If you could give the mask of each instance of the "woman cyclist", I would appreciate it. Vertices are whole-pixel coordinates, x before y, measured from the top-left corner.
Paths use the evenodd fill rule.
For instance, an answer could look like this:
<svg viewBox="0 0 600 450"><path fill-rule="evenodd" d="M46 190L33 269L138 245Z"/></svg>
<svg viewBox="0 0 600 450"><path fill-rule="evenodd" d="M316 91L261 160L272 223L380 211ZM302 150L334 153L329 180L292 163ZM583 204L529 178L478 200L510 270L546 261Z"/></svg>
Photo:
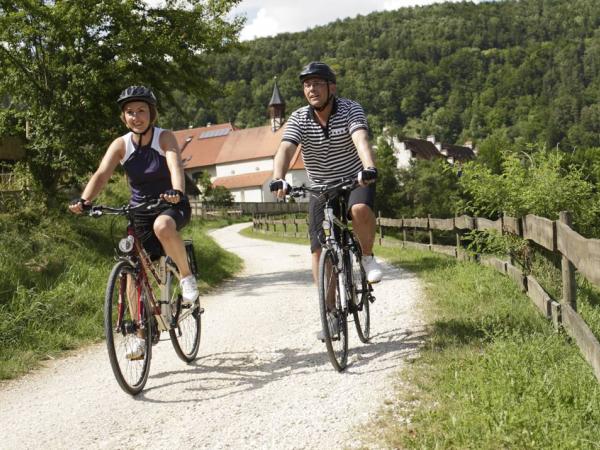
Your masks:
<svg viewBox="0 0 600 450"><path fill-rule="evenodd" d="M138 216L135 221L136 230L145 248L153 259L161 255L161 245L167 255L171 257L179 269L183 304L191 304L196 300L199 294L195 278L190 269L183 241L178 232L182 228L189 222L191 215L189 200L184 194L184 174L180 156L180 150L174 135L171 131L153 126L157 119L157 100L152 91L144 86L132 86L125 89L120 95L117 101L121 111L120 118L129 130L127 134L117 138L110 144L98 168L88 182L80 198L75 200L68 206L71 213L82 214L84 206L89 206L105 186L118 165L121 164L127 176L131 192L130 203L134 205L143 202L145 198L162 198L172 205L167 210ZM132 360L143 356L143 343L133 354L128 355Z"/></svg>

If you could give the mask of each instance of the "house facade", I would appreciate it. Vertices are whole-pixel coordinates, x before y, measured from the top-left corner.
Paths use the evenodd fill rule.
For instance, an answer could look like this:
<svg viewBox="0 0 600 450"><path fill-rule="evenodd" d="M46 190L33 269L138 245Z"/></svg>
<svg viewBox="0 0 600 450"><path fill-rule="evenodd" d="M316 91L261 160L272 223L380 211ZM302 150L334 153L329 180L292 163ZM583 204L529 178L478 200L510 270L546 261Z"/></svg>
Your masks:
<svg viewBox="0 0 600 450"><path fill-rule="evenodd" d="M272 178L275 155L283 134L285 107L275 81L273 94L269 107L271 118L271 125L244 129L238 129L229 123L220 124L184 130L179 130L174 132L180 146L186 174L197 180L200 172L209 173L213 186L223 186L231 192L235 202L276 202L277 200L269 190L269 183ZM286 179L291 185L300 185L308 182L299 147L292 159Z"/></svg>

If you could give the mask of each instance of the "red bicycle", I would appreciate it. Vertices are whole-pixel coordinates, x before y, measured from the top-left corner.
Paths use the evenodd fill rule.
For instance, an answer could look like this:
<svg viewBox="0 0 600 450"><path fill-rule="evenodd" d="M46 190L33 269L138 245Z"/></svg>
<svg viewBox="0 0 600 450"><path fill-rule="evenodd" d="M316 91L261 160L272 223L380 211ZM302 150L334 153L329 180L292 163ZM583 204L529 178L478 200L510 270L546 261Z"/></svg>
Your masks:
<svg viewBox="0 0 600 450"><path fill-rule="evenodd" d="M162 200L153 200L134 206L113 207L100 205L90 207L88 214L93 217L107 215L124 216L128 219L127 236L120 240L116 246L117 260L108 278L104 304L104 327L108 353L112 370L121 388L133 396L142 391L148 378L153 345L159 343L161 332L168 332L173 346L178 356L187 363L192 362L197 356L201 338L201 316L203 312L199 298L193 305L182 305L178 269L171 259L163 254L156 263L152 262L135 232L134 217L136 213L153 211L170 206ZM197 273L192 241L188 239L185 243L189 262L193 275Z"/></svg>

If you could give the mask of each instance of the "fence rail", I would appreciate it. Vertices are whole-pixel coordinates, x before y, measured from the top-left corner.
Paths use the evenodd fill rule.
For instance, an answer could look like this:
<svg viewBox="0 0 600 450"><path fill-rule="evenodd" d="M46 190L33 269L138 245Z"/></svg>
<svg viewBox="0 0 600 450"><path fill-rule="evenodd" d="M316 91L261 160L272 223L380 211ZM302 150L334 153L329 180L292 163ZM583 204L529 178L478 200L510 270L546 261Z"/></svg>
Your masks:
<svg viewBox="0 0 600 450"><path fill-rule="evenodd" d="M600 288L600 240L585 238L570 228L570 214L562 212L558 221L532 215L521 218L506 216L496 220L464 215L453 218L385 218L379 215L377 223L380 245L413 248L441 253L462 259L470 258L461 243L464 230L490 231L519 236L540 246L562 257L562 295L559 301L554 300L536 279L508 261L490 255L475 255L475 259L485 265L489 266L511 278L531 300L544 316L551 320L556 328L562 327L574 340L585 358L592 368L596 377L600 382L600 343L589 327L577 312L575 271L577 271L595 286ZM278 219L254 216L253 229L257 232L282 234L286 236L306 236L308 232L299 232L298 225L307 223L307 218ZM454 232L456 236L456 245L443 245L434 243L434 231ZM409 231L429 232L429 244L408 240ZM386 239L386 231L390 228L401 230L402 240Z"/></svg>
<svg viewBox="0 0 600 450"><path fill-rule="evenodd" d="M192 200L190 202L192 210L192 215L207 218L205 217L217 216L221 217L226 216L254 215L259 214L265 215L269 214L273 215L278 214L308 212L308 203L304 202L293 203L281 202L261 203L263 202L237 202L225 207L220 207L208 205L201 202Z"/></svg>

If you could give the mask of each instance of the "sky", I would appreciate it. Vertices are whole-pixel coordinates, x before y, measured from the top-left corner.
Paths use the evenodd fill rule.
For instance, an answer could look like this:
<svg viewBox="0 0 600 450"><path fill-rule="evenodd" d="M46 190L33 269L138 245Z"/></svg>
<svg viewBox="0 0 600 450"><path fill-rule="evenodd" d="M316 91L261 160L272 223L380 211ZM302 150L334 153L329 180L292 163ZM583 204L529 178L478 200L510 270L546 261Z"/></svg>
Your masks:
<svg viewBox="0 0 600 450"><path fill-rule="evenodd" d="M272 36L285 32L299 32L340 19L355 17L360 14L365 15L375 11L392 10L404 7L442 3L444 2L439 0L243 0L231 13L235 14L247 17L246 25L239 36L242 41L250 40L260 37ZM462 0L445 0L449 2L457 2ZM475 4L481 0L474 0Z"/></svg>

